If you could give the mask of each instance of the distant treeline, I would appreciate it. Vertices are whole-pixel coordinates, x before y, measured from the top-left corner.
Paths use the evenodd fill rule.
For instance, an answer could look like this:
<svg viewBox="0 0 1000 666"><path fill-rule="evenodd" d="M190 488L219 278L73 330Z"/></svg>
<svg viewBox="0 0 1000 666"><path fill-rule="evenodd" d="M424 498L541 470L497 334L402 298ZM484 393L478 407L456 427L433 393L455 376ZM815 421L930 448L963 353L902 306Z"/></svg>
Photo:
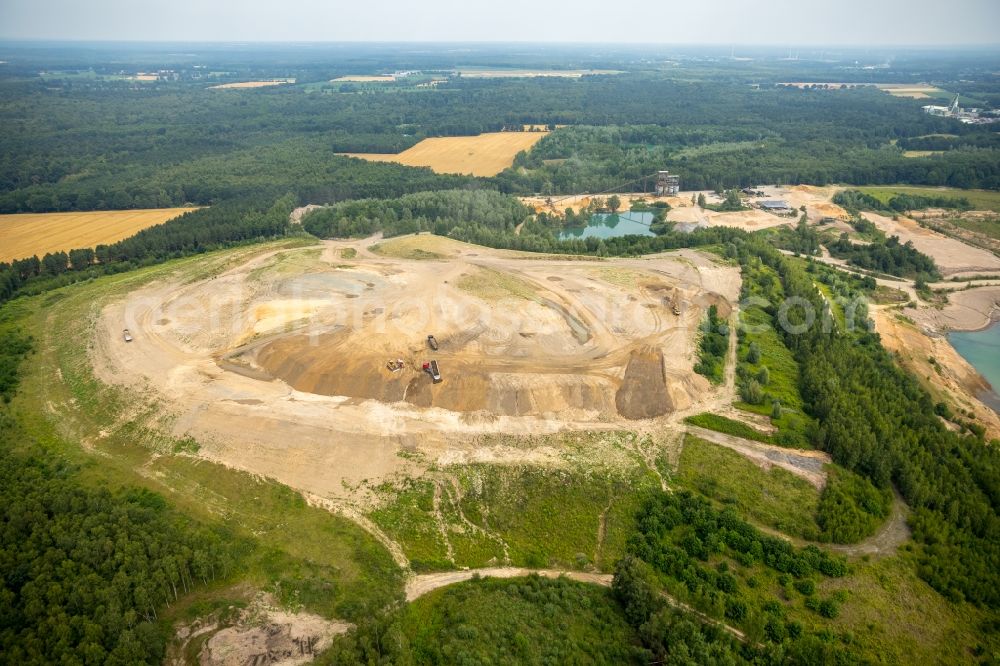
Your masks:
<svg viewBox="0 0 1000 666"><path fill-rule="evenodd" d="M431 230L438 235L452 235L453 231L471 224L487 227L503 234L511 234L517 225L527 219L532 212L515 198L486 190L450 190L409 194L395 199L368 199L340 203L310 212L303 218L303 227L312 234L324 238L365 236L380 231L389 236Z"/></svg>
<svg viewBox="0 0 1000 666"><path fill-rule="evenodd" d="M913 104L871 89L824 92L751 87L713 72L702 81L684 81L653 74L584 77L580 79L456 79L434 90L341 92L332 88L317 92L293 86L235 94L192 86L152 86L140 92L129 86L57 85L0 80L0 120L7 129L0 138L0 212L113 209L218 203L233 198L265 193L276 197L292 190L305 202L323 203L464 186L476 180L389 164L363 164L334 155L338 152L398 152L425 137L476 134L524 124L570 125L547 136L511 168L490 182L492 187L515 193L605 191L667 167L680 175L685 189L723 189L765 183L911 183L991 188L1000 187L996 140L989 130L921 113ZM909 160L893 142L936 134L956 134L962 147L929 159ZM629 184L630 191L642 191L642 182Z"/></svg>
<svg viewBox="0 0 1000 666"><path fill-rule="evenodd" d="M957 196L933 196L906 194L898 194L893 196L885 203L875 197L858 190L843 190L834 195L833 202L841 206L851 213L855 214L863 210L901 212L931 208L970 210L973 206L966 197Z"/></svg>

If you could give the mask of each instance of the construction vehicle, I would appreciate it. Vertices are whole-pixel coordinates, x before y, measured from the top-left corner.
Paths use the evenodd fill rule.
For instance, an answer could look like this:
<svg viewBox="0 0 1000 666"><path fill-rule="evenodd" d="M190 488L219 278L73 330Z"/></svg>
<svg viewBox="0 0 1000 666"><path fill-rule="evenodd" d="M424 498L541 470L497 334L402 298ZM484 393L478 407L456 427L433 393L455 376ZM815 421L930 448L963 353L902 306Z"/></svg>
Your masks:
<svg viewBox="0 0 1000 666"><path fill-rule="evenodd" d="M434 383L440 383L442 380L436 359L423 364L423 370L430 375Z"/></svg>
<svg viewBox="0 0 1000 666"><path fill-rule="evenodd" d="M404 365L403 359L396 359L395 361L391 360L387 362L387 368L392 372L397 372L403 369Z"/></svg>
<svg viewBox="0 0 1000 666"><path fill-rule="evenodd" d="M439 345L434 335L427 335L427 342L431 350L437 351L439 349Z"/></svg>
<svg viewBox="0 0 1000 666"><path fill-rule="evenodd" d="M123 332L123 338L126 343L134 341L128 329L124 329Z"/></svg>

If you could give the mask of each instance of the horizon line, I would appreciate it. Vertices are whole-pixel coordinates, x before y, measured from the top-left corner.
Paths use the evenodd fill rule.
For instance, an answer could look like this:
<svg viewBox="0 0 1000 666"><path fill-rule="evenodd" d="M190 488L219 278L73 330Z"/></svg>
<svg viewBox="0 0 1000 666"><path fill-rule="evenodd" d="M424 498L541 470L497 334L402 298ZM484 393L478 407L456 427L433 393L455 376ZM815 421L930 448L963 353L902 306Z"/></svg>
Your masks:
<svg viewBox="0 0 1000 666"><path fill-rule="evenodd" d="M772 42L764 43L723 41L713 42L572 41L564 40L444 40L358 40L354 39L320 40L224 39L212 40L166 39L121 39L42 37L14 37L0 35L0 43L23 44L67 44L150 45L190 44L205 45L287 45L291 46L322 45L330 46L345 45L502 45L571 46L666 47L793 48L816 50L835 48L869 51L889 48L921 50L931 50L945 48L964 50L991 48L1000 51L1000 42L943 42L928 44L900 43L867 44L845 43L818 43Z"/></svg>

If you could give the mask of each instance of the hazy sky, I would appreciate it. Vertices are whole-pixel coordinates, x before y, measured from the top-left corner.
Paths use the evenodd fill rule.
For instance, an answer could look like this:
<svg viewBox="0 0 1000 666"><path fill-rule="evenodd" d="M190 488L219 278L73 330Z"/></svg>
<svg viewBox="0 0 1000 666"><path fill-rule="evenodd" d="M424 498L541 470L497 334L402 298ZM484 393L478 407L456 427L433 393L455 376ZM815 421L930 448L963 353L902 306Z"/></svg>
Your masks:
<svg viewBox="0 0 1000 666"><path fill-rule="evenodd" d="M209 41L522 41L759 44L877 45L1000 44L1000 0L635 0L113 0L0 0L0 39L42 39Z"/></svg>

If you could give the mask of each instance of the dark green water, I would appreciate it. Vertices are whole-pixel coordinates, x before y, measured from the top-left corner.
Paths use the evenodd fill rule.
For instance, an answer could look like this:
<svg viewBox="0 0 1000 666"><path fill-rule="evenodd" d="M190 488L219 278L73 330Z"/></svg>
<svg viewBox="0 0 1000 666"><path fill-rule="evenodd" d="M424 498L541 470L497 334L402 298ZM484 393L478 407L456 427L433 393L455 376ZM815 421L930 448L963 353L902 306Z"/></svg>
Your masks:
<svg viewBox="0 0 1000 666"><path fill-rule="evenodd" d="M565 228L559 235L559 240L578 239L585 239L591 237L595 237L603 239L631 235L654 236L649 227L653 219L653 212L624 212L616 214L594 214L586 226Z"/></svg>
<svg viewBox="0 0 1000 666"><path fill-rule="evenodd" d="M975 332L956 332L949 334L948 339L958 353L973 365L977 370L993 387L992 395L979 396L996 411L1000 412L1000 349L1000 324L995 324L984 330Z"/></svg>

